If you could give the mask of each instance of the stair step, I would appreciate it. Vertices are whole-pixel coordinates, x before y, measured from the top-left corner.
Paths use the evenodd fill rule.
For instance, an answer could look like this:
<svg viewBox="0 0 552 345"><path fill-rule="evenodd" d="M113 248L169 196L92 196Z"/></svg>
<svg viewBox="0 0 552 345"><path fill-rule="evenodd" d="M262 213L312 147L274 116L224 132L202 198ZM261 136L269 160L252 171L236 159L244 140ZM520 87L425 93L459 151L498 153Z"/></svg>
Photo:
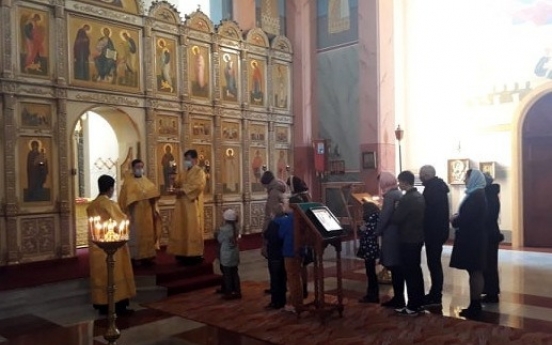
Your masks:
<svg viewBox="0 0 552 345"><path fill-rule="evenodd" d="M166 287L168 296L177 294L184 293L215 286L220 286L223 278L219 275L213 274L208 274L185 279L176 280L160 285Z"/></svg>
<svg viewBox="0 0 552 345"><path fill-rule="evenodd" d="M177 280L181 280L187 278L192 278L197 276L210 275L214 274L213 266L212 263L202 263L202 264L194 266L187 267L174 264L166 265L156 268L156 281L158 285L162 285L169 282Z"/></svg>

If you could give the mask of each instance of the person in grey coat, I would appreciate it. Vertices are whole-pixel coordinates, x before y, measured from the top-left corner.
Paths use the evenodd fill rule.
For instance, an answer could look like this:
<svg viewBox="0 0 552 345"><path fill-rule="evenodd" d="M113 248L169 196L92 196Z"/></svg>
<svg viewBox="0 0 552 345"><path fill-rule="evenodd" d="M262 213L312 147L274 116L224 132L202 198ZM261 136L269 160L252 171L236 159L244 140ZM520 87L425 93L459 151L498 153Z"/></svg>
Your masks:
<svg viewBox="0 0 552 345"><path fill-rule="evenodd" d="M225 299L234 299L241 298L241 294L240 279L238 274L239 256L238 237L239 239L238 218L237 213L232 209L227 209L223 214L224 223L215 233L215 237L219 244L219 257L223 278L224 289L223 290Z"/></svg>
<svg viewBox="0 0 552 345"><path fill-rule="evenodd" d="M402 195L398 188L398 182L395 176L389 172L382 172L379 176L379 183L383 198L383 202L377 227L376 233L382 237L380 253L380 264L391 271L391 275L394 295L389 301L382 303L382 306L393 308L401 308L405 307L404 290L405 282L401 268L400 253L399 247L400 243L398 226L391 221L395 208Z"/></svg>

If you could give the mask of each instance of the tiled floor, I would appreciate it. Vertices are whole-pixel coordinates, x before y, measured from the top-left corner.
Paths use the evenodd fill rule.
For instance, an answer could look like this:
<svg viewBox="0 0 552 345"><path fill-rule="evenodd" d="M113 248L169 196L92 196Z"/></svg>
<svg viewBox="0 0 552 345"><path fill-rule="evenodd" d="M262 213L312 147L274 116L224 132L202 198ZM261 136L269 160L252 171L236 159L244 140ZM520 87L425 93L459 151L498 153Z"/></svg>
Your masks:
<svg viewBox="0 0 552 345"><path fill-rule="evenodd" d="M500 268L502 293L500 304L486 306L482 321L535 331L552 331L552 253L524 251L500 250ZM107 327L107 322L94 313L89 305L85 304L64 303L62 299L58 303L52 305L46 310L42 309L11 317L3 317L0 309L0 345L54 345L91 345L107 343L102 336ZM117 324L122 333L118 344L149 345L261 345L266 343L238 334L153 310L141 308L138 304L133 304L136 312L130 316L122 317L117 320ZM469 302L468 276L466 272L448 268L451 247L446 246L443 255L443 262L445 269L445 286L442 311L435 311L447 316L458 317L458 311ZM365 278L363 272L363 263L352 256L353 249L349 246L345 246L344 273L344 286L346 298L359 298L365 290ZM240 271L241 280L265 281L268 277L265 263L257 250L242 253ZM335 288L333 279L327 278L327 289ZM386 295L391 287L383 284L381 294ZM326 264L328 275L333 271L332 262ZM424 266L425 279L427 285L429 276Z"/></svg>

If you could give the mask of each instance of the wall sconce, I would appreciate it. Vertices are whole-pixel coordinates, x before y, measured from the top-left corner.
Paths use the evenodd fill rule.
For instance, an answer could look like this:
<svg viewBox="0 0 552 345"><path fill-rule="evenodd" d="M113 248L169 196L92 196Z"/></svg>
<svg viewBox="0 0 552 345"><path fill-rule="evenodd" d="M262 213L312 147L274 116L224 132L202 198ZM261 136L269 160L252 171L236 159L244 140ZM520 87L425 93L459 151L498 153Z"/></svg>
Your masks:
<svg viewBox="0 0 552 345"><path fill-rule="evenodd" d="M404 130L398 125L395 131L395 135L397 142L398 140L399 158L399 172L402 172L402 153L401 142L403 138L404 134Z"/></svg>

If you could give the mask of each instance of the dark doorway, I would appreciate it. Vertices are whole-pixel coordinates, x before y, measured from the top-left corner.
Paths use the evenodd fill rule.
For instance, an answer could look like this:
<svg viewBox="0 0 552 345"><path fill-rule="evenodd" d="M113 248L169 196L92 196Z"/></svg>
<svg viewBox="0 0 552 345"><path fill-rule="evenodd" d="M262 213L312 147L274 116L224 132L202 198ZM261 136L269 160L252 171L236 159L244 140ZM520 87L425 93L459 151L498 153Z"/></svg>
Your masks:
<svg viewBox="0 0 552 345"><path fill-rule="evenodd" d="M552 225L552 92L538 100L529 110L523 124L522 139L523 199L523 220L524 247L552 247L552 237L551 233Z"/></svg>

